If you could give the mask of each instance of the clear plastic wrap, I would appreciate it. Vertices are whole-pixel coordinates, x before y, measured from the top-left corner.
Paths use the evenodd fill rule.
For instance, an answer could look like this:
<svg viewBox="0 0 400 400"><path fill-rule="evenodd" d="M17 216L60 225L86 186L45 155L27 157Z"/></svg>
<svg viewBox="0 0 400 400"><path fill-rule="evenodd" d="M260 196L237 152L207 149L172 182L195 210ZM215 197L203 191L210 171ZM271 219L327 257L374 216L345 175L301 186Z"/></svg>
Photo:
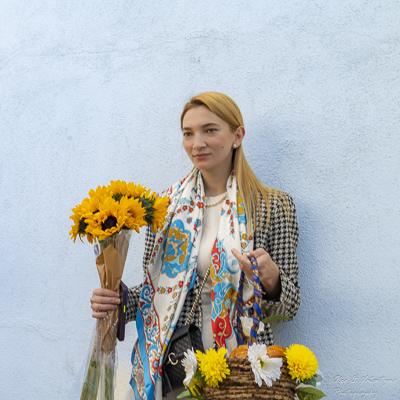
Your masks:
<svg viewBox="0 0 400 400"><path fill-rule="evenodd" d="M119 316L119 309L113 311L109 311L106 317L102 319L97 319L85 366L81 371L74 387L70 395L70 399L91 400L114 400L114 394L116 378L117 358L117 354L116 350ZM127 254L132 231L128 230L122 230L122 231L94 244L94 249L96 257L96 263L101 283L101 287L115 291L119 291L119 287L121 280Z"/></svg>

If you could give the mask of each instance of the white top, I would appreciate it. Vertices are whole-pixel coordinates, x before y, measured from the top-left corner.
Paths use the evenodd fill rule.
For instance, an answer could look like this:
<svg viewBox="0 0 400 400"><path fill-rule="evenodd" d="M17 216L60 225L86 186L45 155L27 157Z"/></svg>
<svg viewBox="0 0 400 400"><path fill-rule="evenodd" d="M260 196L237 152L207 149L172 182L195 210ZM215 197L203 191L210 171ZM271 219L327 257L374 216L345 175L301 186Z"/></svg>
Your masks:
<svg viewBox="0 0 400 400"><path fill-rule="evenodd" d="M223 203L223 201L215 206L204 208L204 222L199 249L197 264L197 270L200 284L201 284L209 266L211 259L211 254L215 241L218 230ZM201 294L203 319L202 333L202 337L205 350L213 347L214 343L211 322L211 276L209 276ZM213 197L206 197L206 203L209 204L221 199L221 195Z"/></svg>

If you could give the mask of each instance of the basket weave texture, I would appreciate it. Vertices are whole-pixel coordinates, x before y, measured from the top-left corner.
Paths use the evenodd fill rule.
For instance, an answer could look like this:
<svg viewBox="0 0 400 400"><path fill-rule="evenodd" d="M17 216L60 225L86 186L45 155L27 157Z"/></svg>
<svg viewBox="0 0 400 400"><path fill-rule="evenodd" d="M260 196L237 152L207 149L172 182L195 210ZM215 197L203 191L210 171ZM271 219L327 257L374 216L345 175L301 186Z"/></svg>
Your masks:
<svg viewBox="0 0 400 400"><path fill-rule="evenodd" d="M274 381L272 387L268 387L263 381L261 388L255 381L254 374L252 370L250 362L246 359L242 358L228 358L227 361L230 371L230 375L225 378L222 384L217 388L203 387L207 400L251 399L254 400L294 400L295 396L295 390L296 384L291 378L288 373L286 361L284 357L281 369L281 376L279 380Z"/></svg>

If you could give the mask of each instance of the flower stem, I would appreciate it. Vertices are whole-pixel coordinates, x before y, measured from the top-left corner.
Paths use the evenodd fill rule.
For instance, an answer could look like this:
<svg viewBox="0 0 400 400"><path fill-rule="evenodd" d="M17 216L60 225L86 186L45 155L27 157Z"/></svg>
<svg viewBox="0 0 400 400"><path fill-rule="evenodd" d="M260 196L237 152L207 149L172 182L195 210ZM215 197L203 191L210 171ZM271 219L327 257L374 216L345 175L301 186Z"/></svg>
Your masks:
<svg viewBox="0 0 400 400"><path fill-rule="evenodd" d="M105 400L114 400L114 381L113 383L114 375L114 368L110 368L106 366L105 371Z"/></svg>
<svg viewBox="0 0 400 400"><path fill-rule="evenodd" d="M91 358L88 369L86 379L83 385L82 392L80 400L96 400L98 389L100 373L99 368L99 364L95 359Z"/></svg>

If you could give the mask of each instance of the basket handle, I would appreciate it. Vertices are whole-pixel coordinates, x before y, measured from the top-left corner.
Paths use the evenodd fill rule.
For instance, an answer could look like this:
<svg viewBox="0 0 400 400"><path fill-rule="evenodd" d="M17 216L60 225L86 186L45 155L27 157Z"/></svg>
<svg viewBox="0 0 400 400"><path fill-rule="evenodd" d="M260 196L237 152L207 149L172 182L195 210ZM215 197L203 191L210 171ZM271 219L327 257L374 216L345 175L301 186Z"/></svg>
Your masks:
<svg viewBox="0 0 400 400"><path fill-rule="evenodd" d="M254 295L255 299L254 306L253 323L249 340L248 339L248 344L251 345L256 341L258 329L259 328L260 318L262 312L261 307L261 301L262 297L261 290L261 285L260 280L258 274L258 265L257 260L253 257L249 257L253 270L253 274L252 279L254 283ZM244 345L244 338L241 320L240 321L240 317L243 316L243 287L244 283L245 275L243 271L241 271L240 279L238 288L237 323L238 341L240 345Z"/></svg>

